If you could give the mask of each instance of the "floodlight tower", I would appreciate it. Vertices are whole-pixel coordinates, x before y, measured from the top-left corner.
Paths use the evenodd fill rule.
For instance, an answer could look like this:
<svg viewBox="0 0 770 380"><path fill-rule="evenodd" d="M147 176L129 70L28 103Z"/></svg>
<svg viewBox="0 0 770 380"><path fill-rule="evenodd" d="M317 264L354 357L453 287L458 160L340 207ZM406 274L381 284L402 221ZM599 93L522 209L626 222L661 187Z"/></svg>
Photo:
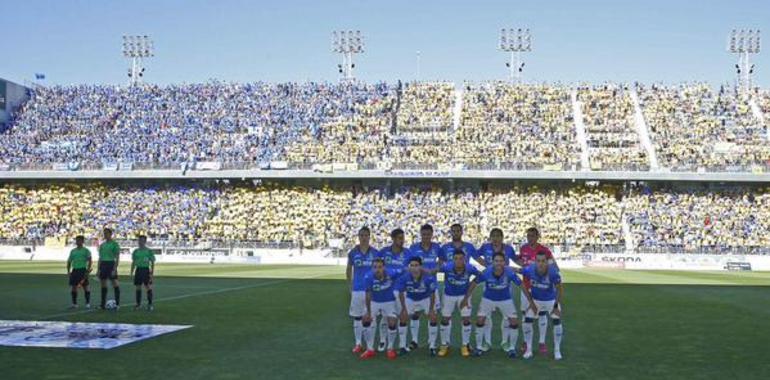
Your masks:
<svg viewBox="0 0 770 380"><path fill-rule="evenodd" d="M141 83L146 68L143 65L143 59L145 58L154 57L154 52L153 41L146 35L123 35L123 56L130 59L131 63L128 71L129 83L129 87Z"/></svg>
<svg viewBox="0 0 770 380"><path fill-rule="evenodd" d="M750 62L750 54L760 54L761 42L760 30L746 29L739 30L733 29L730 34L727 48L728 52L738 55L738 62L735 66L736 70L736 86L741 93L745 94L749 94L752 86L752 78L754 67Z"/></svg>
<svg viewBox="0 0 770 380"><path fill-rule="evenodd" d="M524 66L521 54L525 52L531 52L532 48L532 41L530 29L524 29L520 28L516 29L510 28L511 29L502 28L500 36L499 49L510 54L510 60L505 64L509 69L509 79L518 83L521 82L522 73Z"/></svg>
<svg viewBox="0 0 770 380"><path fill-rule="evenodd" d="M353 80L353 70L355 67L353 60L355 54L359 54L364 53L363 37L360 30L355 31L349 30L347 31L341 30L332 32L332 52L337 53L341 55L341 62L338 66L339 73L341 74L343 80Z"/></svg>

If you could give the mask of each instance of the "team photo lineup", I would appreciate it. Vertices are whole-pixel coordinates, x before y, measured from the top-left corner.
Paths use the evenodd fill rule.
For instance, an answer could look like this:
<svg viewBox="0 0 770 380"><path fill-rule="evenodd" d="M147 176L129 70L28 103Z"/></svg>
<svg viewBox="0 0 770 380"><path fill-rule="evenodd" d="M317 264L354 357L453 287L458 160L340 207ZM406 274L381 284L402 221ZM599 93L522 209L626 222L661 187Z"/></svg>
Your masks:
<svg viewBox="0 0 770 380"><path fill-rule="evenodd" d="M503 243L503 230L496 228L490 231L489 240L477 249L473 244L462 240L463 228L459 223L450 226L452 241L441 246L433 241L433 227L427 223L420 228L420 241L406 248L403 229L396 229L391 232L391 245L378 250L370 246L371 230L363 226L358 233L359 244L349 252L346 275L351 288L350 315L353 319L355 345L352 351L363 359L373 358L377 352L387 351L387 358L392 360L416 350L419 346L420 318L428 318L428 354L445 358L449 354L452 320L455 312L460 315L462 341L459 347L462 357L481 356L493 347L491 315L497 310L501 316L499 347L512 359L517 358L520 324L523 332L524 342L521 355L525 359L532 358L533 323L537 319L539 332L538 353L548 355L545 339L550 318L553 326L553 359L562 360L561 343L563 332L561 313L563 286L557 265L550 250L538 242L540 232L534 227L527 229L527 243L521 246L518 255L511 245ZM484 289L480 303L472 308L472 296L479 283ZM475 346L471 346L472 322L472 309L475 309ZM520 288L519 309L514 300L514 287ZM437 273L443 274L443 287L439 288ZM379 344L375 347L375 335L379 330ZM395 344L397 338L399 343L397 351Z"/></svg>
<svg viewBox="0 0 770 380"><path fill-rule="evenodd" d="M770 208L770 66L762 43L770 29L770 1L589 0L328 0L131 0L127 1L11 0L0 3L4 37L0 46L0 380L241 380L466 379L470 377L585 380L770 379Z"/></svg>

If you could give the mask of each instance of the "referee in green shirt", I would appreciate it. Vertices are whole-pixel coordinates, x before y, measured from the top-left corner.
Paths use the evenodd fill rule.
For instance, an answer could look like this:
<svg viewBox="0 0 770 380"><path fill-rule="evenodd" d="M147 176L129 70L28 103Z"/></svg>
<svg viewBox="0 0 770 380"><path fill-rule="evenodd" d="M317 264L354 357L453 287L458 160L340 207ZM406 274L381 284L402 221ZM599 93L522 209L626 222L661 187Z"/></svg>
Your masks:
<svg viewBox="0 0 770 380"><path fill-rule="evenodd" d="M92 269L92 258L91 253L88 249L84 247L84 236L80 235L75 238L76 243L76 247L71 251L67 261L67 271L69 278L69 285L71 288L71 308L77 308L77 291L78 287L83 287L86 304L86 308L90 308L90 289L88 277Z"/></svg>
<svg viewBox="0 0 770 380"><path fill-rule="evenodd" d="M138 247L132 254L132 258L131 273L134 277L136 303L135 310L140 308L142 296L141 285L146 289L148 302L147 309L150 311L154 310L153 303L153 288L152 290L155 259L153 251L146 247L147 237L141 234L138 238Z"/></svg>
<svg viewBox="0 0 770 380"><path fill-rule="evenodd" d="M109 228L104 228L103 232L104 242L98 247L99 259L98 271L97 275L100 280L101 286L101 309L104 310L106 305L107 289L107 280L109 279L114 289L115 301L117 305L116 310L120 306L120 289L118 279L118 266L120 258L120 247L112 238L113 231Z"/></svg>

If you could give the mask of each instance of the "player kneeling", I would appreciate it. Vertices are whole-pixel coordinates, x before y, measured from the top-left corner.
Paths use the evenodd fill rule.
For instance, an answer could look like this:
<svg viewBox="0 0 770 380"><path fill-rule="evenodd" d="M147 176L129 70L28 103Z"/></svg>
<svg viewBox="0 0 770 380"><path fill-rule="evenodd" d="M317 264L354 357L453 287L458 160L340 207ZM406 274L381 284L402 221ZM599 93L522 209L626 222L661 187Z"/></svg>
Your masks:
<svg viewBox="0 0 770 380"><path fill-rule="evenodd" d="M399 333L400 349L399 354L404 355L410 351L418 348L420 316L427 313L430 322L429 329L429 344L431 350L435 350L435 343L437 332L437 319L435 307L436 303L435 291L437 287L437 283L434 277L422 270L422 258L414 256L409 259L408 272L401 276L398 281L397 286L399 293L399 302L401 306ZM407 323L409 323L409 329L411 333L411 342L407 349Z"/></svg>
<svg viewBox="0 0 770 380"><path fill-rule="evenodd" d="M512 359L516 357L516 342L518 338L518 329L519 323L511 293L511 282L521 287L521 281L512 268L506 266L507 259L504 254L498 252L493 255L493 267L486 269L470 286L462 302L462 306L467 306L475 288L480 283L485 282L485 287L477 314L476 335L477 348L474 352L475 356L481 356L483 352L483 337L485 329L486 319L497 309L509 322L502 338L503 342L511 342L507 348L508 356ZM522 287L522 290L533 308L530 292Z"/></svg>
<svg viewBox="0 0 770 380"><path fill-rule="evenodd" d="M527 348L523 358L527 359L532 357L532 349L533 324L535 317L535 311L540 310L537 314L541 318L551 317L553 323L554 355L555 360L562 360L560 345L563 333L563 327L561 323L561 312L558 307L562 302L563 287L559 272L553 265L548 263L547 253L538 253L534 264L523 268L522 274L531 281L531 296L536 306L527 311L523 330ZM541 330L541 346L544 347L544 340L545 332Z"/></svg>
<svg viewBox="0 0 770 380"><path fill-rule="evenodd" d="M456 250L453 255L453 262L443 266L440 271L444 273L445 278L444 283L444 293L441 312L442 316L440 331L441 346L438 352L438 356L443 357L448 356L450 343L452 315L457 308L462 319L461 339L462 337L461 355L465 357L471 356L469 346L472 329L470 317L471 315L471 309L468 303L463 304L464 298L472 282L471 276L477 277L481 274L475 267L469 264L463 251L461 250Z"/></svg>
<svg viewBox="0 0 770 380"><path fill-rule="evenodd" d="M373 269L365 276L366 294L366 313L363 318L364 336L367 345L367 349L361 356L362 359L368 359L376 356L374 344L375 333L373 325L377 324L377 317L386 318L388 323L387 356L391 360L395 359L397 355L393 348L397 333L396 323L397 324L395 300L395 278L393 273L385 269L384 259L380 258L375 258L373 262Z"/></svg>

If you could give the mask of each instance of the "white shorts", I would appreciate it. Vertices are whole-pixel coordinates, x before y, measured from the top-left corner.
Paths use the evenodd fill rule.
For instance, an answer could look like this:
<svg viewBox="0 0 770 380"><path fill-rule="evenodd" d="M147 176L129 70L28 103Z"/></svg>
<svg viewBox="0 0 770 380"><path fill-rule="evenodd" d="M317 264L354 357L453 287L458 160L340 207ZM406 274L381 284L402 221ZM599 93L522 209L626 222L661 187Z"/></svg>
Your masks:
<svg viewBox="0 0 770 380"><path fill-rule="evenodd" d="M394 318L396 317L396 310L395 312L396 301L382 302L383 303L371 301L371 317L374 319L381 315L382 317L387 318L389 317Z"/></svg>
<svg viewBox="0 0 770 380"><path fill-rule="evenodd" d="M552 314L555 304L555 300L545 301L533 300L538 309L538 313L542 312L546 312L550 315ZM528 318L534 318L537 316L531 311L533 310L528 310L526 316Z"/></svg>
<svg viewBox="0 0 770 380"><path fill-rule="evenodd" d="M396 301L394 302L395 306L395 310L394 308L395 314L396 316L400 315L401 311L401 304L398 291L394 291L394 294ZM407 301L408 303L408 299L407 297Z"/></svg>
<svg viewBox="0 0 770 380"><path fill-rule="evenodd" d="M366 313L366 291L351 291L351 298L349 310L349 315L354 318L359 317L363 317Z"/></svg>
<svg viewBox="0 0 770 380"><path fill-rule="evenodd" d="M490 316L495 309L499 310L501 314L507 318L513 318L517 317L515 306L513 300L495 301L487 299L482 297L481 303L477 312L477 316L481 316L486 317Z"/></svg>
<svg viewBox="0 0 770 380"><path fill-rule="evenodd" d="M522 314L526 314L529 307L529 302L527 298L524 293L523 289L521 289L520 294L520 309L522 312Z"/></svg>
<svg viewBox="0 0 770 380"><path fill-rule="evenodd" d="M430 309L430 297L424 299L419 301L415 301L408 298L405 299L406 308L407 312L410 316L418 312L429 313Z"/></svg>
<svg viewBox="0 0 770 380"><path fill-rule="evenodd" d="M457 296L450 296L445 294L443 300L441 307L441 312L442 316L447 318L451 317L453 313L456 308L460 309L460 305L464 297L463 295ZM466 307L459 310L461 317L470 317L471 313L470 305Z"/></svg>

